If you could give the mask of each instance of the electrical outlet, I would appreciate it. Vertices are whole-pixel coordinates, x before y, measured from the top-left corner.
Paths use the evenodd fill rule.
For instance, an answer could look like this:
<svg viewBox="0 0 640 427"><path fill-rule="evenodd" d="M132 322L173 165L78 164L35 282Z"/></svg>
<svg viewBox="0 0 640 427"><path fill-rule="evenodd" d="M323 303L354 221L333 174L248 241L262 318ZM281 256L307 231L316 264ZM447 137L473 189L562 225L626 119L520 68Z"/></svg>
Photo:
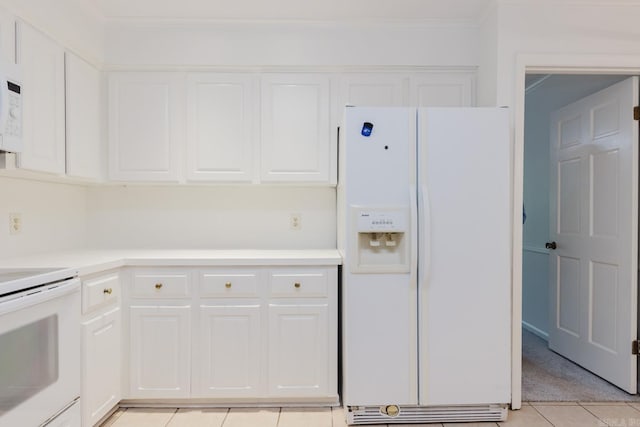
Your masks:
<svg viewBox="0 0 640 427"><path fill-rule="evenodd" d="M293 230L300 230L301 228L301 214L297 213L294 213L290 215L290 228Z"/></svg>
<svg viewBox="0 0 640 427"><path fill-rule="evenodd" d="M21 232L22 228L22 217L20 213L9 213L9 230L10 234L18 234Z"/></svg>

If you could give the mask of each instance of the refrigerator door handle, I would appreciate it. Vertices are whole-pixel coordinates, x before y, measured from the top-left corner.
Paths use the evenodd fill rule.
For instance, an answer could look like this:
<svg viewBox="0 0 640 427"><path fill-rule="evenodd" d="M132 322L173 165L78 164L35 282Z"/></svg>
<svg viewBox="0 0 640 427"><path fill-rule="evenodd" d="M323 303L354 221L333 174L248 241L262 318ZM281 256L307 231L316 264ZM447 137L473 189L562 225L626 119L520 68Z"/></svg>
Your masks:
<svg viewBox="0 0 640 427"><path fill-rule="evenodd" d="M417 284L418 254L418 217L417 190L415 186L411 185L409 188L410 204L410 222L411 230L414 230L411 236L415 236L411 241L410 254L411 252L410 264L411 284Z"/></svg>
<svg viewBox="0 0 640 427"><path fill-rule="evenodd" d="M431 226L430 206L428 189L426 185L420 187L418 196L419 208L419 237L418 241L419 247L419 259L418 268L420 272L420 287L426 287L429 279L431 264L431 252L430 248Z"/></svg>

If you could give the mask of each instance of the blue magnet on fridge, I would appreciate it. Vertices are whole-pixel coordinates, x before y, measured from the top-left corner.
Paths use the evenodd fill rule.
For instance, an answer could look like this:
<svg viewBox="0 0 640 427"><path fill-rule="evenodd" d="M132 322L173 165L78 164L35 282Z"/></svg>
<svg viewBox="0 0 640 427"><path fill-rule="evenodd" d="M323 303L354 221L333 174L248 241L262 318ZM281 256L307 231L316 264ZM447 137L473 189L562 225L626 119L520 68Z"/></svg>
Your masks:
<svg viewBox="0 0 640 427"><path fill-rule="evenodd" d="M364 122L362 127L361 134L361 135L365 137L369 137L371 135L373 127L373 124L369 122Z"/></svg>

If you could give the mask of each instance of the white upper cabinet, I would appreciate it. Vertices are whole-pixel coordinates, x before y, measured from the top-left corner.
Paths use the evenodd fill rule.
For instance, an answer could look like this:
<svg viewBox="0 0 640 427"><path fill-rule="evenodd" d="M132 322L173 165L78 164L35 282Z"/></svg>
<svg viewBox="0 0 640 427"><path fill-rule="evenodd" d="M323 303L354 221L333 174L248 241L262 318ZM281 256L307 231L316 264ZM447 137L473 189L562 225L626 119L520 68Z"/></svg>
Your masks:
<svg viewBox="0 0 640 427"><path fill-rule="evenodd" d="M104 157L107 151L103 149L101 134L101 72L94 67L72 53L67 52L65 56L66 88L66 174L70 176L100 181L103 177Z"/></svg>
<svg viewBox="0 0 640 427"><path fill-rule="evenodd" d="M17 23L17 62L22 65L23 81L23 134L24 150L18 157L18 164L21 168L58 174L65 174L65 110L64 51L60 46L40 32L22 22Z"/></svg>
<svg viewBox="0 0 640 427"><path fill-rule="evenodd" d="M255 87L255 79L249 75L214 73L192 73L187 76L187 180L251 182L253 178L253 142L256 137L255 132L256 112L259 107Z"/></svg>
<svg viewBox="0 0 640 427"><path fill-rule="evenodd" d="M16 46L15 31L15 18L8 12L0 7L0 56L2 59L11 63L15 63L15 50Z"/></svg>
<svg viewBox="0 0 640 427"><path fill-rule="evenodd" d="M262 76L261 143L261 181L266 182L329 182L335 142L331 124L330 109L330 79L328 75L310 74L275 74Z"/></svg>
<svg viewBox="0 0 640 427"><path fill-rule="evenodd" d="M179 73L147 72L117 72L110 75L109 84L109 177L114 181L178 181L178 145L184 134L184 114L183 75Z"/></svg>
<svg viewBox="0 0 640 427"><path fill-rule="evenodd" d="M377 106L472 106L475 102L475 73L463 70L445 71L394 72L298 73L254 72L248 71L235 73L194 72L112 72L109 79L109 178L115 181L156 181L230 183L281 183L335 185L337 178L337 128L346 105Z"/></svg>
<svg viewBox="0 0 640 427"><path fill-rule="evenodd" d="M410 77L410 105L416 107L466 107L475 105L475 73L467 72L444 72L440 73L433 73L415 74Z"/></svg>
<svg viewBox="0 0 640 427"><path fill-rule="evenodd" d="M407 105L408 78L403 75L375 73L369 73L367 74L345 74L341 80L341 84L339 108L341 109L347 105L374 107L380 106L389 107L398 107Z"/></svg>

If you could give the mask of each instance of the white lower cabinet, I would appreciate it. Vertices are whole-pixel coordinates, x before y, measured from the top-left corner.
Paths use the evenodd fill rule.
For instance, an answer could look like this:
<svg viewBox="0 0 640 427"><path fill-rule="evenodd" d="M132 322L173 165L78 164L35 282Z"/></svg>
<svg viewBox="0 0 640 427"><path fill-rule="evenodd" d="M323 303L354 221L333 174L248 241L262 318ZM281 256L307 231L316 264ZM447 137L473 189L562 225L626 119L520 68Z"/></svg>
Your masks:
<svg viewBox="0 0 640 427"><path fill-rule="evenodd" d="M82 379L80 404L78 410L81 414L83 426L88 427L94 426L118 404L122 397L122 330L121 289L120 275L118 270L111 270L92 275L82 277L82 312L83 316L81 321L82 345Z"/></svg>
<svg viewBox="0 0 640 427"><path fill-rule="evenodd" d="M269 309L269 320L268 389L269 395L281 397L295 397L324 396L329 393L330 375L337 375L330 368L330 355L327 350L330 346L329 339L329 311L327 302L319 304L302 304L290 305L270 304Z"/></svg>
<svg viewBox="0 0 640 427"><path fill-rule="evenodd" d="M93 426L113 408L121 400L121 312L120 307L116 307L87 321L82 323L83 347L82 403L82 417L84 426Z"/></svg>
<svg viewBox="0 0 640 427"><path fill-rule="evenodd" d="M190 333L191 306L130 306L130 384L129 397L134 398L177 398L190 397L190 375L191 371L190 358Z"/></svg>
<svg viewBox="0 0 640 427"><path fill-rule="evenodd" d="M260 376L261 366L261 308L259 304L249 304L245 305L201 305L200 310L200 335L196 345L198 349L200 375L193 380L198 382L199 386L196 392L199 397L249 397L261 394Z"/></svg>
<svg viewBox="0 0 640 427"><path fill-rule="evenodd" d="M237 267L222 267L132 268L128 285L129 345L129 383L127 399L202 399L206 402L261 404L290 402L321 403L337 403L337 266L272 267L268 266L241 266Z"/></svg>

